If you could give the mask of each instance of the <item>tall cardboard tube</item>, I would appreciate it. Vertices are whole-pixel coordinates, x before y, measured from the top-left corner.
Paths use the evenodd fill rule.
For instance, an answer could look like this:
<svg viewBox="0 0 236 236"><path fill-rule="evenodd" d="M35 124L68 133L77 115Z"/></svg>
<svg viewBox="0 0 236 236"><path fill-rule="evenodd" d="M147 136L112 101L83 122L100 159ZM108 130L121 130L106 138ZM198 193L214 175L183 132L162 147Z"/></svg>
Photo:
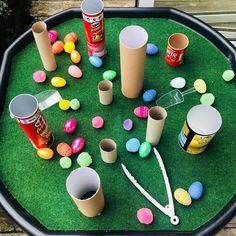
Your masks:
<svg viewBox="0 0 236 236"><path fill-rule="evenodd" d="M56 70L57 66L55 59L55 57L53 53L48 34L47 27L46 23L40 21L33 24L32 29L33 35L39 52L44 68L48 71L52 71Z"/></svg>
<svg viewBox="0 0 236 236"><path fill-rule="evenodd" d="M160 140L162 133L166 117L167 117L167 111L163 108L159 106L155 106L155 107L150 108L147 122L146 137L146 141L150 143L150 144L154 146L158 144Z"/></svg>
<svg viewBox="0 0 236 236"><path fill-rule="evenodd" d="M75 203L82 214L88 217L94 217L101 214L102 211L105 205L105 202L102 188L99 175L98 175L96 171L91 168L87 167L80 167L82 168L78 168L71 172L71 173L68 177L66 183L66 187L69 194Z"/></svg>
<svg viewBox="0 0 236 236"><path fill-rule="evenodd" d="M120 53L121 75L121 89L124 96L128 98L136 98L139 96L143 86L144 75L144 71L146 56L146 52L148 37L146 30L139 26L132 25L126 27L121 31L119 36L120 44Z"/></svg>
<svg viewBox="0 0 236 236"><path fill-rule="evenodd" d="M114 163L117 159L117 146L113 139L103 139L99 144L101 156L103 161L107 163Z"/></svg>
<svg viewBox="0 0 236 236"><path fill-rule="evenodd" d="M99 100L101 104L106 105L108 105L112 103L113 98L113 94L112 90L113 84L111 81L107 80L102 80L104 81L100 81L98 85Z"/></svg>

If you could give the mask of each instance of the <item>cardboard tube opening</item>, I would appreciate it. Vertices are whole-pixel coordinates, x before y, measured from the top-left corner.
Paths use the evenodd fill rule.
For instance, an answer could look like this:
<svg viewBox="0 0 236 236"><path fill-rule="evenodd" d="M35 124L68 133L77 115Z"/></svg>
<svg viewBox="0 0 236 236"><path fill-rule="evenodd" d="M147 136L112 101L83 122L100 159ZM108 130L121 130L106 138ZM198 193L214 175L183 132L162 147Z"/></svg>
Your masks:
<svg viewBox="0 0 236 236"><path fill-rule="evenodd" d="M187 36L183 34L179 33L175 33L177 34L173 34L169 37L168 42L170 46L174 49L178 50L182 50L186 48L187 48L188 44L189 44L189 40Z"/></svg>
<svg viewBox="0 0 236 236"><path fill-rule="evenodd" d="M112 89L113 83L112 82L108 80L105 80L100 82L99 81L98 88L100 91L107 91L111 89Z"/></svg>
<svg viewBox="0 0 236 236"><path fill-rule="evenodd" d="M81 9L84 13L93 15L98 13L102 11L104 7L104 3L102 1L98 0L94 1L88 0L83 0L81 4Z"/></svg>
<svg viewBox="0 0 236 236"><path fill-rule="evenodd" d="M191 129L198 134L203 135L208 135L215 134L220 128L222 124L222 118L220 114L214 107L207 105L206 105L200 104L202 105L193 106L195 107L191 108L187 115L187 122Z"/></svg>
<svg viewBox="0 0 236 236"><path fill-rule="evenodd" d="M16 118L26 118L32 115L37 111L38 107L38 103L37 99L33 96L29 94L22 94L17 96L12 99L9 105L9 110L12 115Z"/></svg>
<svg viewBox="0 0 236 236"><path fill-rule="evenodd" d="M148 39L148 35L145 29L139 26L135 25L131 25L124 28L120 33L119 37L120 41L125 47L133 49L141 48L142 47L147 43Z"/></svg>
<svg viewBox="0 0 236 236"><path fill-rule="evenodd" d="M111 152L116 149L116 143L111 139L104 139L100 142L100 146L102 150L107 152Z"/></svg>
<svg viewBox="0 0 236 236"><path fill-rule="evenodd" d="M34 23L32 27L32 31L35 33L39 34L45 32L43 31L47 30L47 26L43 21L39 21L39 22Z"/></svg>
<svg viewBox="0 0 236 236"><path fill-rule="evenodd" d="M156 107L152 107L149 111L149 114L152 119L157 120L162 120L166 118L167 117L167 113L165 109L161 107L157 106Z"/></svg>

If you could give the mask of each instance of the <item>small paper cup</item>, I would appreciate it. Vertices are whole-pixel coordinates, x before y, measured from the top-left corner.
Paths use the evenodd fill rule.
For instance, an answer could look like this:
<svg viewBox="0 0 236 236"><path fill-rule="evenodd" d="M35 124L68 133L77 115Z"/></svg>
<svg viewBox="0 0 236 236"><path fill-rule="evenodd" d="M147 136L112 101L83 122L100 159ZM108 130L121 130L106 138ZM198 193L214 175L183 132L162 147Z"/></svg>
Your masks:
<svg viewBox="0 0 236 236"><path fill-rule="evenodd" d="M117 159L117 146L114 140L110 139L103 139L99 144L101 156L103 161L107 163L114 163Z"/></svg>
<svg viewBox="0 0 236 236"><path fill-rule="evenodd" d="M202 153L206 149L210 142L213 138L220 128L222 124L222 119L220 114L214 107L207 105L201 105L203 104L192 107L187 115L187 118L184 124L178 140L181 147L187 152L191 154L197 154Z"/></svg>
<svg viewBox="0 0 236 236"><path fill-rule="evenodd" d="M102 80L104 81L100 81L98 85L99 100L101 104L106 105L108 105L112 103L113 98L113 94L112 90L113 84L111 81L107 80Z"/></svg>
<svg viewBox="0 0 236 236"><path fill-rule="evenodd" d="M78 168L71 172L66 181L66 187L67 191L75 203L82 214L88 217L94 217L101 214L102 210L104 209L105 203L104 197L101 184L100 178L96 171L91 168L87 167L80 167L82 168Z"/></svg>

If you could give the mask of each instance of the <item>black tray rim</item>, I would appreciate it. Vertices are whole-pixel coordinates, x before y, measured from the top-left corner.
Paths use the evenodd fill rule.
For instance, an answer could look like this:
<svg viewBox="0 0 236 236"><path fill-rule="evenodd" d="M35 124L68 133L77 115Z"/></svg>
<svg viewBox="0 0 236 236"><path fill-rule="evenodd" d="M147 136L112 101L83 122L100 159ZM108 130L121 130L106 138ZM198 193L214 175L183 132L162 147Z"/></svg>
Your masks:
<svg viewBox="0 0 236 236"><path fill-rule="evenodd" d="M212 219L194 231L156 231L140 232L130 231L126 232L122 231L113 231L109 232L105 231L56 231L50 231L40 224L38 220L28 213L17 201L6 188L0 179L0 203L3 209L8 213L10 217L18 223L25 231L31 235L62 235L66 236L79 235L158 235L203 235L212 235L222 228L236 213L236 193L233 197L223 209ZM234 72L236 72L236 50L232 44L227 39L205 23L191 15L174 8L161 7L159 8L105 8L105 18L115 17L136 18L141 18L145 17L150 18L166 18L175 21L184 25L199 33L213 43L230 61ZM11 66L11 62L14 54L20 51L26 45L34 39L30 28L11 44L5 52L2 61L0 73L0 115L2 114ZM60 12L46 19L44 22L47 23L48 28L51 28L69 19L82 17L80 8L71 8Z"/></svg>

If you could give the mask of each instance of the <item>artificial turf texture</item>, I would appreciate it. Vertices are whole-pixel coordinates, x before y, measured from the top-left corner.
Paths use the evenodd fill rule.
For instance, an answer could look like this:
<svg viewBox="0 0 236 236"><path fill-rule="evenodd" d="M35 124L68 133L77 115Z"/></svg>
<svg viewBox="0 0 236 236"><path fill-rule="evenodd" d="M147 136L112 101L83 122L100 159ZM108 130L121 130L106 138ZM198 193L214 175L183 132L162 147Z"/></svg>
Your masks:
<svg viewBox="0 0 236 236"><path fill-rule="evenodd" d="M192 30L174 22L163 19L131 19L111 18L105 20L106 40L108 55L103 61L103 66L98 69L93 67L89 64L83 26L81 19L72 19L54 28L59 32L59 38L63 39L66 34L73 31L79 34L79 42L75 45L82 56L82 61L79 65L83 72L83 79L73 79L67 73L68 66L72 64L67 53L55 56L59 68L54 72L47 72L47 81L43 84L36 84L32 78L33 72L43 68L34 41L24 48L13 59L10 77L0 129L0 148L1 152L0 165L0 177L4 184L21 205L44 226L49 230L78 231L157 231L161 230L188 231L196 229L210 220L224 207L235 194L236 162L235 136L236 130L235 122L236 92L233 81L226 83L221 76L226 69L231 69L231 65L225 56L213 45ZM154 106L155 102L148 104L142 101L141 96L137 99L127 99L121 94L119 48L119 33L126 25L136 24L145 28L149 35L149 41L157 44L160 51L159 56L147 56L145 71L144 91L153 87L161 95L171 90L169 83L171 79L180 76L185 78L187 82L186 89L191 88L195 79L201 78L205 80L208 86L207 92L215 94L216 100L213 106L220 111L223 121L223 125L205 152L200 155L190 155L181 150L177 140L188 111L192 107L200 103L200 94L194 93L187 96L184 103L168 109L168 114L161 141L157 147L162 157L171 183L172 191L180 187L187 189L193 181L199 180L204 184L205 188L204 196L200 200L194 201L189 207L185 207L175 202L176 215L180 218L180 224L176 226L171 225L169 218L156 208L132 185L123 172L120 164L124 163L137 180L162 206L168 203L163 177L153 151L147 158L142 159L136 154L128 153L124 147L127 140L134 137L138 138L141 142L145 141L146 120L140 119L133 115L133 109L141 105ZM73 164L71 168L66 170L60 167L58 154L50 161L40 159L36 154L36 151L18 126L16 122L9 117L8 106L11 99L15 96L22 93L36 94L45 90L51 89L50 80L53 76L63 76L67 81L66 87L58 89L64 99L79 98L82 107L77 111L70 110L62 111L56 105L43 112L46 119L55 136L54 151L59 142L66 142L70 144L75 137L84 137L86 142L85 151L90 153L93 159L92 167L100 174L106 202L106 206L101 216L93 218L86 218L80 213L67 193L65 186L66 179L70 172L79 166L76 162L77 155L72 156ZM183 32L189 37L190 43L184 60L184 64L177 68L169 67L164 61L168 36L176 32ZM98 97L97 84L102 78L102 73L109 69L117 70L118 76L113 82L114 96L113 104L107 106L100 105ZM102 138L111 138L116 141L118 148L118 161L114 164L106 164L101 160L98 144ZM155 221L150 225L141 225L136 218L137 209L148 206L153 212ZM71 134L64 133L63 124L66 120L73 117L78 121L78 126L75 132ZM91 125L91 119L98 114L104 118L105 124L101 130L95 130ZM122 124L126 118L131 118L134 122L134 127L132 131L128 132L123 129Z"/></svg>

